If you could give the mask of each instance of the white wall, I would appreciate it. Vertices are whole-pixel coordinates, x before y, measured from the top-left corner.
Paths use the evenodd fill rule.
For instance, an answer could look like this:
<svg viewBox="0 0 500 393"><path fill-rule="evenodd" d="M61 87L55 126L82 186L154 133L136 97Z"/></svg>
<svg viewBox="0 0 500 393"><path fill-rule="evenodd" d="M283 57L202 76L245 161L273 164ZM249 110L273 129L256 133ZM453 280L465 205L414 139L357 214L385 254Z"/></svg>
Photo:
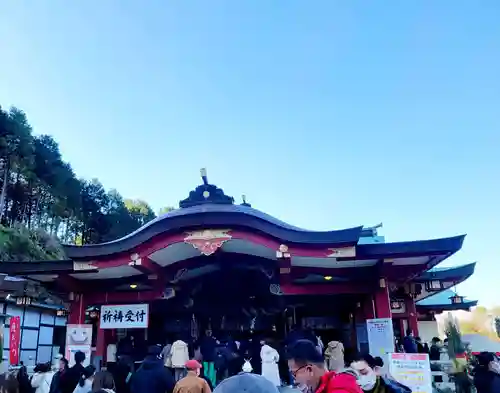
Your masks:
<svg viewBox="0 0 500 393"><path fill-rule="evenodd" d="M439 337L438 326L437 321L433 320L435 321L418 321L418 325L419 335L421 338L423 342L425 342L430 343L433 337Z"/></svg>

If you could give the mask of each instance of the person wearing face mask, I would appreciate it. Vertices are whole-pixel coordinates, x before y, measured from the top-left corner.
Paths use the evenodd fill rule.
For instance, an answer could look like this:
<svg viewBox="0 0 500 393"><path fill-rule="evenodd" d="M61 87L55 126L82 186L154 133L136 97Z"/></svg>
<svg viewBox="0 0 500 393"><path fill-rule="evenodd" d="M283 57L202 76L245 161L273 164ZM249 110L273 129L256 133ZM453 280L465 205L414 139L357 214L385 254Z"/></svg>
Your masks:
<svg viewBox="0 0 500 393"><path fill-rule="evenodd" d="M291 373L300 390L304 393L363 393L358 385L354 374L349 372L344 372L338 373L334 371L328 371L325 367L325 362L323 356L317 349L316 344L308 340L298 340L287 348L288 364Z"/></svg>
<svg viewBox="0 0 500 393"><path fill-rule="evenodd" d="M495 393L500 392L500 363L496 355L490 352L482 352L476 356L477 366L475 367L473 372L474 376L473 381L477 391L477 393Z"/></svg>
<svg viewBox="0 0 500 393"><path fill-rule="evenodd" d="M354 357L350 365L352 369L356 371L358 375L358 381L357 381L364 393L411 393L411 389L392 379L382 377L380 372L384 364L382 359L379 357L375 358L368 354L359 354Z"/></svg>

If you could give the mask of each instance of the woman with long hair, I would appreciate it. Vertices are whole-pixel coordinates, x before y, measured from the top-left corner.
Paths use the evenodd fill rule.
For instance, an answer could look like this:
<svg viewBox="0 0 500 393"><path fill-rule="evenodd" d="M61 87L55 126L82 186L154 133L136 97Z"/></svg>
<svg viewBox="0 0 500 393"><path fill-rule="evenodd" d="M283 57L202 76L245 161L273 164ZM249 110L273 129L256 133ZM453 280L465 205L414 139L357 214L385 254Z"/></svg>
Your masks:
<svg viewBox="0 0 500 393"><path fill-rule="evenodd" d="M75 389L73 393L88 393L92 391L93 378L96 370L94 366L92 365L88 365L90 366L85 367L83 372Z"/></svg>

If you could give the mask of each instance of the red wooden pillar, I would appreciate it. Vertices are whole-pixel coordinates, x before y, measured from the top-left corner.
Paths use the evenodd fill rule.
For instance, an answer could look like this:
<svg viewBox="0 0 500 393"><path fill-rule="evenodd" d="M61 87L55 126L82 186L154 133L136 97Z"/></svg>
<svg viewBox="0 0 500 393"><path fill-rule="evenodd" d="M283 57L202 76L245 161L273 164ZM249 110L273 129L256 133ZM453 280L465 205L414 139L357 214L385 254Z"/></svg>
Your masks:
<svg viewBox="0 0 500 393"><path fill-rule="evenodd" d="M362 303L362 312L365 322L367 319L371 319L375 318L375 305L373 296L370 295L365 297Z"/></svg>
<svg viewBox="0 0 500 393"><path fill-rule="evenodd" d="M417 313L414 298L410 296L408 296L405 300L406 311L408 316L408 325L409 329L411 329L414 335L414 336L418 336L419 334Z"/></svg>
<svg viewBox="0 0 500 393"><path fill-rule="evenodd" d="M84 294L74 294L74 300L70 302L69 313L67 323L70 324L85 324L85 313L87 306Z"/></svg>
<svg viewBox="0 0 500 393"><path fill-rule="evenodd" d="M391 309L390 300L387 282L383 277L379 281L379 286L376 291L374 295L374 299L375 307L376 318L391 318L392 316Z"/></svg>
<svg viewBox="0 0 500 393"><path fill-rule="evenodd" d="M106 330L100 328L100 319L101 321L100 317L97 328L96 346L96 350L95 355L103 358L106 352Z"/></svg>
<svg viewBox="0 0 500 393"><path fill-rule="evenodd" d="M401 338L405 337L406 333L405 328L404 318L399 318L399 325Z"/></svg>

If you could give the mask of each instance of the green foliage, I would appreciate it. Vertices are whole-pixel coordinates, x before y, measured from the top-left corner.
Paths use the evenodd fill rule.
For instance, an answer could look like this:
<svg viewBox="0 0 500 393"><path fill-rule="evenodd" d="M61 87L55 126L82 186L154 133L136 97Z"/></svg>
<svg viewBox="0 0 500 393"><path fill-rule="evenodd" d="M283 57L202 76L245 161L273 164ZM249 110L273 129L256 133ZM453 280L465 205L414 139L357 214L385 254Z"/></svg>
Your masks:
<svg viewBox="0 0 500 393"><path fill-rule="evenodd" d="M458 324L454 317L450 313L447 318L445 322L445 333L448 340L448 352L450 359L456 359L457 355L465 353L466 349L461 337L461 334L459 329Z"/></svg>
<svg viewBox="0 0 500 393"><path fill-rule="evenodd" d="M174 210L175 210L175 208L170 206L166 206L161 208L160 209L158 212L158 216L161 216L166 214Z"/></svg>
<svg viewBox="0 0 500 393"><path fill-rule="evenodd" d="M43 236L35 234L42 229L51 239L58 238L62 243L91 244L112 241L134 231L155 217L153 210L146 202L126 200L115 190L106 191L101 183L95 179L88 181L77 178L69 163L63 161L58 144L50 135L34 136L24 112L15 108L5 111L0 106L0 222L3 226L0 237L0 261L6 252L6 243L13 250L17 250L23 245L27 247L27 255L35 259L45 254L37 248ZM46 250L49 258L54 255L51 250ZM13 235L12 230L19 231L19 236ZM22 231L24 225L29 233ZM13 255L18 255L17 251L13 251Z"/></svg>
<svg viewBox="0 0 500 393"><path fill-rule="evenodd" d="M18 225L12 228L8 228L0 225L0 261L35 261L55 259L64 259L65 257L61 246L56 239L40 229L34 230L30 230L24 226Z"/></svg>

